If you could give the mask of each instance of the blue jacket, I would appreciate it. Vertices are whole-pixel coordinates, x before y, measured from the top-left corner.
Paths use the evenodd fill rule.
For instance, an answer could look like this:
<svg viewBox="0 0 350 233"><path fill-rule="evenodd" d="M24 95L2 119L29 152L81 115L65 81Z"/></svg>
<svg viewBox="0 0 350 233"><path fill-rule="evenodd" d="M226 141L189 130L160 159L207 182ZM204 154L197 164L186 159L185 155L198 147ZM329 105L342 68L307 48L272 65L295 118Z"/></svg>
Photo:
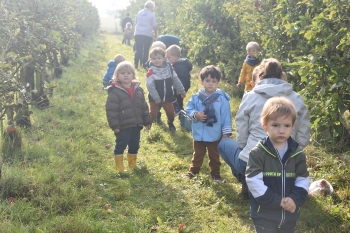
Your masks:
<svg viewBox="0 0 350 233"><path fill-rule="evenodd" d="M215 111L215 115L217 119L217 123L214 123L212 127L206 125L206 123L199 121L194 117L195 113L200 112L204 112L205 107L200 99L199 100L198 94L193 94L186 107L186 113L193 119L192 128L192 133L194 141L214 142L220 139L223 134L232 134L232 124L231 119L230 104L229 102L230 98L227 93L219 89L217 89L215 93L219 93L220 95L217 100L213 103ZM204 92L204 89L200 90Z"/></svg>
<svg viewBox="0 0 350 233"><path fill-rule="evenodd" d="M306 156L297 142L290 137L288 140L288 149L281 160L279 156L268 137L262 140L250 151L249 156L246 173L246 179L249 190L249 197L251 217L255 225L261 225L275 227L294 228L299 215L300 209L307 199L310 182L306 164ZM281 200L285 197L289 197L295 202L296 208L294 213L287 212L280 206Z"/></svg>
<svg viewBox="0 0 350 233"><path fill-rule="evenodd" d="M105 82L109 82L112 78L115 70L117 66L114 60L110 60L108 63L108 68L103 77L102 81Z"/></svg>

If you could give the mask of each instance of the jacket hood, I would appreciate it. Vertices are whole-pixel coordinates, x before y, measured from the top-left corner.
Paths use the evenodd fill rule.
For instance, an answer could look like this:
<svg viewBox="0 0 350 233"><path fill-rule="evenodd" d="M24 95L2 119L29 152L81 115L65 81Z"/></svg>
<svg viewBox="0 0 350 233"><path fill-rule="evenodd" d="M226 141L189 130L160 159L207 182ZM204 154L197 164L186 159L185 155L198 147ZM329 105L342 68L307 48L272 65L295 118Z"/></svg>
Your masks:
<svg viewBox="0 0 350 233"><path fill-rule="evenodd" d="M114 60L110 60L108 63L108 67L116 67L116 64Z"/></svg>
<svg viewBox="0 0 350 233"><path fill-rule="evenodd" d="M293 86L283 80L276 78L266 78L268 79L264 79L258 83L257 84L253 89L253 91L262 95L268 98L276 96L289 96L293 91Z"/></svg>

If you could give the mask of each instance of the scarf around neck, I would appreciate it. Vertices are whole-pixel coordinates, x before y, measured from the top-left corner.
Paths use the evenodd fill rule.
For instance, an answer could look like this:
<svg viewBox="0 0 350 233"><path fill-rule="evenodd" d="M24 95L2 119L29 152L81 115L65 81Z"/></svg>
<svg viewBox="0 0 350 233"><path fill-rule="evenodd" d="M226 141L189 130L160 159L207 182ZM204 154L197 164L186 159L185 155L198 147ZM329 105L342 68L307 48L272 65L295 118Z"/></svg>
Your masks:
<svg viewBox="0 0 350 233"><path fill-rule="evenodd" d="M213 123L217 123L217 119L215 115L215 110L213 104L217 99L220 95L219 93L215 92L209 95L210 96L206 95L204 88L198 92L198 96L199 98L202 102L205 107L204 114L208 116L207 117L206 121L203 122L208 124L205 125L212 127L213 127Z"/></svg>
<svg viewBox="0 0 350 233"><path fill-rule="evenodd" d="M256 64L260 63L260 60L257 58L254 59L247 55L246 58L246 60L245 60L248 65L253 66L258 65Z"/></svg>

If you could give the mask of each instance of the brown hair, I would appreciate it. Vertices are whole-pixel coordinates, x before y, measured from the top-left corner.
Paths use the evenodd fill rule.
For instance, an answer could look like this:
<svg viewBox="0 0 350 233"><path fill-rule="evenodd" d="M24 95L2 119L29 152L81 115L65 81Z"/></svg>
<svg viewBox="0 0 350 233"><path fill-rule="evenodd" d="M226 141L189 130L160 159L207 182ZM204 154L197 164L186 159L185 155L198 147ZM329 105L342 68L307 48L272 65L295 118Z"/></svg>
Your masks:
<svg viewBox="0 0 350 233"><path fill-rule="evenodd" d="M276 59L274 58L268 58L270 59L266 59L262 60L261 65L260 65L262 73L262 77L263 79L270 78L282 78L283 76L283 72L281 63Z"/></svg>
<svg viewBox="0 0 350 233"><path fill-rule="evenodd" d="M116 64L121 63L119 62L125 61L125 57L123 55L119 54L117 54L116 56L115 54L114 60Z"/></svg>
<svg viewBox="0 0 350 233"><path fill-rule="evenodd" d="M152 49L150 53L150 59L152 56L159 55L163 56L164 59L165 57L165 50L159 47L156 47Z"/></svg>
<svg viewBox="0 0 350 233"><path fill-rule="evenodd" d="M173 45L169 46L167 50L166 51L166 52L172 54L170 55L175 56L180 57L181 53L181 48L177 45Z"/></svg>
<svg viewBox="0 0 350 233"><path fill-rule="evenodd" d="M286 97L282 96L277 96L269 99L268 99L264 105L263 109L260 116L262 125L266 125L269 120L278 118L279 117L287 117L291 116L292 118L292 124L293 126L296 120L296 112L294 104Z"/></svg>
<svg viewBox="0 0 350 233"><path fill-rule="evenodd" d="M221 70L217 67L213 65L209 65L205 67L200 71L200 77L202 81L210 75L212 77L210 78L217 79L219 82L221 78Z"/></svg>

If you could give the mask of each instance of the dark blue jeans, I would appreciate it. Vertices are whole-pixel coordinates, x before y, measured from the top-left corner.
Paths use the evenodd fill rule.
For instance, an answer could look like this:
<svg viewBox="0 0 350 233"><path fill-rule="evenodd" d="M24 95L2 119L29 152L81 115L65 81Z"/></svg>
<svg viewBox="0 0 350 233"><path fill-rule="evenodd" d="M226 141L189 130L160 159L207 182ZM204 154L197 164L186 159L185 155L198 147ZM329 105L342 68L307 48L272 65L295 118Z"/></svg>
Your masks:
<svg viewBox="0 0 350 233"><path fill-rule="evenodd" d="M142 67L145 67L145 64L148 60L149 54L149 50L151 45L153 41L153 38L148 36L142 35L135 35L135 42L134 47L135 45L134 64L135 68L138 68L138 66L140 63Z"/></svg>
<svg viewBox="0 0 350 233"><path fill-rule="evenodd" d="M123 154L127 146L128 146L128 153L131 154L137 154L140 146L140 133L141 127L132 127L134 128L121 129L119 133L115 133L116 139L116 144L114 150L114 155Z"/></svg>

